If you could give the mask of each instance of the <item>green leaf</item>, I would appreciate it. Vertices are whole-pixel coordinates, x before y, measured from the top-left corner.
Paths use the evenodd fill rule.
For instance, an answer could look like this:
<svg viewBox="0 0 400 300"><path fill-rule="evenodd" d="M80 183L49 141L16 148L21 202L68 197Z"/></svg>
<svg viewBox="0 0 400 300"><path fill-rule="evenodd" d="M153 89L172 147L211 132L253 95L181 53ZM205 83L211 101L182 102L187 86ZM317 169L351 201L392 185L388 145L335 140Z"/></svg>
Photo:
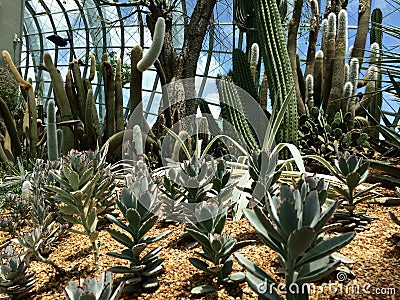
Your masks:
<svg viewBox="0 0 400 300"><path fill-rule="evenodd" d="M133 242L127 235L116 230L111 228L110 227L107 231L112 237L114 239L120 243L124 245L130 249L133 248L134 244Z"/></svg>
<svg viewBox="0 0 400 300"><path fill-rule="evenodd" d="M359 173L354 172L349 174L348 173L346 180L347 185L350 191L354 190L359 184L360 183L360 179L361 177Z"/></svg>
<svg viewBox="0 0 400 300"><path fill-rule="evenodd" d="M117 266L109 268L109 271L115 273L137 273L140 271L144 270L147 267L144 265L138 265L140 266L135 266L130 268L130 267L121 266Z"/></svg>
<svg viewBox="0 0 400 300"><path fill-rule="evenodd" d="M145 288L154 288L158 286L158 281L156 277L151 277L153 278L150 278L145 281L142 286Z"/></svg>
<svg viewBox="0 0 400 300"><path fill-rule="evenodd" d="M156 224L158 220L158 216L156 215L154 215L148 219L140 228L138 234L138 238L140 239Z"/></svg>
<svg viewBox="0 0 400 300"><path fill-rule="evenodd" d="M92 233L96 228L98 220L97 217L97 212L96 207L93 207L91 211L90 211L88 216L87 217L87 223L89 227L89 229Z"/></svg>
<svg viewBox="0 0 400 300"><path fill-rule="evenodd" d="M293 202L287 199L283 200L279 208L278 209L278 215L280 224L279 224L282 229L286 235L288 237L290 233L297 229L298 225L297 210L296 212L295 206Z"/></svg>
<svg viewBox="0 0 400 300"><path fill-rule="evenodd" d="M313 243L316 238L317 237L315 232L312 228L308 227L303 227L301 228L296 230L292 232L289 236L287 246L288 250L288 254L291 260L295 261L297 258L304 254L307 250Z"/></svg>
<svg viewBox="0 0 400 300"><path fill-rule="evenodd" d="M201 285L194 287L191 291L192 294L200 295L210 293L215 291L215 288L213 286L209 285Z"/></svg>
<svg viewBox="0 0 400 300"><path fill-rule="evenodd" d="M202 246L205 246L211 249L211 245L209 240L207 236L204 234L195 230L188 228L187 231L190 235L194 237Z"/></svg>
<svg viewBox="0 0 400 300"><path fill-rule="evenodd" d="M340 249L346 245L354 238L355 234L354 232L350 232L331 238L322 241L308 251L300 260L295 267L298 268L302 266L307 263L317 260L330 254Z"/></svg>
<svg viewBox="0 0 400 300"><path fill-rule="evenodd" d="M64 219L72 223L77 224L82 224L81 220L78 219L78 218L68 215L64 215L62 216L63 218Z"/></svg>
<svg viewBox="0 0 400 300"><path fill-rule="evenodd" d="M73 171L71 172L70 173L68 179L70 185L73 191L75 191L79 190L80 186L79 185L80 181L79 180L79 174L77 172Z"/></svg>
<svg viewBox="0 0 400 300"><path fill-rule="evenodd" d="M190 263L197 268L203 271L208 273L213 274L208 268L209 268L209 265L205 262L199 259L195 258L189 258Z"/></svg>
<svg viewBox="0 0 400 300"><path fill-rule="evenodd" d="M59 208L60 212L65 215L75 215L73 214L79 215L80 213L79 209L76 207L72 205L61 205Z"/></svg>
<svg viewBox="0 0 400 300"><path fill-rule="evenodd" d="M249 272L258 278L264 281L265 279L268 283L269 284L273 284L277 285L277 282L265 272L241 254L237 253L234 254L234 255L238 261L240 265L241 265Z"/></svg>
<svg viewBox="0 0 400 300"><path fill-rule="evenodd" d="M129 208L126 212L126 219L128 220L130 227L132 227L137 233L139 230L141 221L141 217L139 213L135 209L131 208Z"/></svg>
<svg viewBox="0 0 400 300"><path fill-rule="evenodd" d="M340 263L340 261L335 261L323 267L316 270L314 270L309 273L302 275L300 271L299 276L296 281L299 283L307 283L319 280L327 276L328 275L337 268Z"/></svg>

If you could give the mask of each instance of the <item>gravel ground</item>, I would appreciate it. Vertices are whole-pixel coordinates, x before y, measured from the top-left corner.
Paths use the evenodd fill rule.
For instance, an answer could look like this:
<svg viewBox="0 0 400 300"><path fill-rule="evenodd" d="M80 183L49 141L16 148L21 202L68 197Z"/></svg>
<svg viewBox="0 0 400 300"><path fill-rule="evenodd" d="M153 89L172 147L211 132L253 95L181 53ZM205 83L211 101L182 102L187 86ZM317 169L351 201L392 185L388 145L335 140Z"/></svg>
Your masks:
<svg viewBox="0 0 400 300"><path fill-rule="evenodd" d="M371 204L363 205L361 209L366 209L368 215L377 218L370 226L370 230L357 234L354 240L340 252L356 262L348 265L355 277L344 275L347 279L339 282L335 273L317 283L318 292L324 284L332 283L331 291L344 285L357 283L360 288L359 294L345 291L341 294L339 289L335 294L330 293L329 289L325 288L323 293L314 293L309 299L400 299L398 295L386 295L394 292L388 288L394 288L396 293L400 295L400 251L396 247L397 238L393 235L400 231L400 227L392 223L387 212L391 211L400 216L400 207L387 207ZM149 291L142 291L134 295L127 295L122 299L253 299L257 298L256 294L248 287L247 283L218 285L216 280L205 274L190 264L188 260L198 248L188 250L186 247L190 241L184 233L184 224L168 224L161 222L151 230L150 235L169 230L173 231L165 239L155 244L164 248L160 255L166 259L163 263L164 269L159 276L159 287ZM124 263L105 254L109 251L117 251L121 249L120 245L111 238L107 232L100 231L100 267L98 271L93 272L93 257L89 243L86 239L71 233L66 236L54 249L49 258L53 260L66 271L66 275L61 277L56 274L53 268L45 264L33 261L29 269L34 273L37 280L33 299L63 299L63 291L70 280L78 281L78 277L84 277L88 275L97 275L113 265ZM232 234L236 239L255 239L256 243L239 251L280 282L284 281L275 272L279 266L276 255L265 246L261 244L255 232L245 218L237 222L228 221L225 228L226 233ZM214 284L217 291L202 297L191 295L189 290L200 284ZM242 271L241 267L235 261L233 271ZM8 237L3 234L0 239L4 241Z"/></svg>

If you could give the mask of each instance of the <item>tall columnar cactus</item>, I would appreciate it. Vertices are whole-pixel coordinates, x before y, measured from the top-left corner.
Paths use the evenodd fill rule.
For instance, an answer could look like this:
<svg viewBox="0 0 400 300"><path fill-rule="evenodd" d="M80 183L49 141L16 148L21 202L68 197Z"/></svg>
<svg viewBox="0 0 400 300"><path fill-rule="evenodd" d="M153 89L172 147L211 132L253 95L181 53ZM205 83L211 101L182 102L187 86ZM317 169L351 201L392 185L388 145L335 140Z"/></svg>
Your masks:
<svg viewBox="0 0 400 300"><path fill-rule="evenodd" d="M322 94L322 106L325 112L327 110L329 102L329 97L332 84L333 72L334 68L333 67L335 59L336 32L337 27L336 26L336 21L337 19L335 13L330 13L328 17L328 29L327 33L326 40L324 39L326 51L325 49L324 54L324 58L323 77L324 75Z"/></svg>
<svg viewBox="0 0 400 300"><path fill-rule="evenodd" d="M118 58L117 61L116 69L115 86L115 113L114 111L115 117L115 131L118 132L123 131L125 127L125 119L123 113L123 92L122 73L122 69L121 71L122 65L121 58Z"/></svg>
<svg viewBox="0 0 400 300"><path fill-rule="evenodd" d="M371 7L371 0L359 0L358 18L358 22L357 31L354 43L353 51L351 53L351 58L358 58L360 67L361 67L363 60L367 36L369 29L369 23Z"/></svg>
<svg viewBox="0 0 400 300"><path fill-rule="evenodd" d="M306 104L309 110L311 110L312 107L314 107L314 96L313 98L314 92L314 82L313 75L309 74L308 74L305 81L306 83L306 95L305 100L306 98Z"/></svg>
<svg viewBox="0 0 400 300"><path fill-rule="evenodd" d="M72 120L72 114L70 105L64 86L62 78L58 71L54 65L52 59L50 55L46 53L44 56L44 62L47 69L49 71L52 82L55 95L55 99L58 107L60 111L61 121L65 121ZM74 135L72 131L68 126L64 126L62 130L63 130L63 145L62 149L63 153L66 153L74 147Z"/></svg>
<svg viewBox="0 0 400 300"><path fill-rule="evenodd" d="M129 101L130 115L136 109L142 110L142 73L154 64L157 60L163 47L165 34L165 18L159 17L156 22L153 36L153 40L149 50L143 56L143 50L139 45L135 46L131 51L131 69L130 92L130 103ZM168 108L168 113L166 116L167 126L169 126L171 122L171 118ZM170 106L168 104L165 108ZM164 101L168 101L165 98ZM145 121L143 118L143 124Z"/></svg>
<svg viewBox="0 0 400 300"><path fill-rule="evenodd" d="M12 115L6 102L0 97L0 115L3 119L8 133L10 137L12 146L12 150L14 157L20 156L22 153L22 147L15 121Z"/></svg>
<svg viewBox="0 0 400 300"><path fill-rule="evenodd" d="M259 46L257 43L253 43L251 47L250 58L250 68L254 83L256 87L258 86L259 82L259 76L257 68L258 68L259 62Z"/></svg>
<svg viewBox="0 0 400 300"><path fill-rule="evenodd" d="M56 115L55 104L54 100L50 100L48 103L47 112L47 148L48 160L58 160L59 157L58 152L59 147L58 146L57 134Z"/></svg>
<svg viewBox="0 0 400 300"><path fill-rule="evenodd" d="M229 77L225 77L217 82L217 86L219 94L222 100L221 106L221 110L224 120L227 120L234 128L237 132L239 141L249 149L258 149L259 145L253 135L253 133L243 112L243 108L239 93Z"/></svg>
<svg viewBox="0 0 400 300"><path fill-rule="evenodd" d="M371 55L372 53L372 48L374 44L378 45L377 50L379 50L377 59L378 63L381 59L381 54L383 33L381 25L382 25L382 11L378 8L373 10L371 18L371 29L370 33L371 49ZM379 122L381 117L382 97L382 75L379 71L377 75L376 88L376 92L370 105L369 110L370 114ZM371 134L376 138L380 137L378 132L374 127Z"/></svg>
<svg viewBox="0 0 400 300"><path fill-rule="evenodd" d="M115 84L114 71L112 65L107 61L103 61L102 65L102 69L104 82L104 89L105 99L106 111L104 123L105 123L105 129L103 138L103 142L104 142L115 133Z"/></svg>
<svg viewBox="0 0 400 300"><path fill-rule="evenodd" d="M232 57L233 61L233 71L234 69L233 77L233 81L240 87L251 95L254 99L258 98L257 86L255 85L254 80L255 79L254 75L257 71L257 66L258 62L255 57L252 57L252 61L249 63L247 59L246 55L242 50L238 49L234 49ZM253 55L256 56L256 54Z"/></svg>
<svg viewBox="0 0 400 300"><path fill-rule="evenodd" d="M258 35L260 42L260 48L263 58L268 81L270 87L273 110L278 112L286 98L290 96L290 105L285 114L284 119L280 127L276 137L278 142L288 142L297 144L298 140L298 106L300 114L305 112L304 104L301 99L296 99L295 86L291 66L287 49L279 12L276 1L272 0L255 1L255 7L256 11Z"/></svg>
<svg viewBox="0 0 400 300"><path fill-rule="evenodd" d="M320 50L316 53L316 57L315 59L313 76L314 78L314 106L319 107L321 106L322 100L321 96L323 83L323 70L324 54L322 50Z"/></svg>
<svg viewBox="0 0 400 300"><path fill-rule="evenodd" d="M318 37L319 29L319 16L320 14L319 9L319 5L317 0L311 0L310 5L311 3L311 8L312 14L310 20L309 46L308 48L307 55L306 67L305 76L309 74L313 74L314 66L315 63L316 45Z"/></svg>
<svg viewBox="0 0 400 300"><path fill-rule="evenodd" d="M331 89L329 95L327 109L326 111L328 115L333 117L337 111L341 108L341 102L345 76L345 62L347 46L348 35L347 20L347 14L346 10L341 10L338 16L338 21L337 34L335 46L335 53L333 65L332 76L332 80Z"/></svg>
<svg viewBox="0 0 400 300"><path fill-rule="evenodd" d="M37 123L37 110L35 97L33 89L32 84L24 80L14 64L8 51L4 50L2 53L3 58L7 65L10 71L21 88L25 90L27 94L27 109L29 121L29 127L28 136L30 148L30 154L32 157L36 157L37 153L38 136Z"/></svg>

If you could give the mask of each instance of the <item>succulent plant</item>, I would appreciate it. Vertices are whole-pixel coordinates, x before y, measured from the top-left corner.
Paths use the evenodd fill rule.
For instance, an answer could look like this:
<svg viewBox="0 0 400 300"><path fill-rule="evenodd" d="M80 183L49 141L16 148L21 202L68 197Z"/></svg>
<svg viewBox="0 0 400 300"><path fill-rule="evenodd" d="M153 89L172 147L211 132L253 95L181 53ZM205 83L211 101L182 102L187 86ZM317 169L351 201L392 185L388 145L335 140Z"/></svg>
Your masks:
<svg viewBox="0 0 400 300"><path fill-rule="evenodd" d="M78 286L74 282L70 282L64 293L67 300L82 300L86 299L95 300L118 300L123 290L124 284L122 281L118 286L113 293L113 284L112 275L109 271L101 274L99 279L88 277L83 280L81 279Z"/></svg>
<svg viewBox="0 0 400 300"><path fill-rule="evenodd" d="M8 232L12 235L14 235L27 223L25 223L29 216L31 209L29 200L24 199L20 196L12 193L7 193L4 199L3 205L3 209L7 212L1 216L0 221L0 230Z"/></svg>
<svg viewBox="0 0 400 300"><path fill-rule="evenodd" d="M0 293L7 294L10 299L22 299L26 298L34 286L35 280L33 273L28 273L28 265L24 257L18 256L15 252L12 246L8 246L1 252L0 280Z"/></svg>
<svg viewBox="0 0 400 300"><path fill-rule="evenodd" d="M132 184L128 184L129 188L124 188L118 198L117 205L125 221L121 221L114 216L108 215L110 220L124 231L124 232L110 228L107 230L111 237L126 247L120 253L116 252L109 252L108 255L125 260L129 261L129 266L115 266L108 269L112 272L125 274L120 280L126 282L124 291L129 292L135 291L140 285L147 289L158 286L157 275L162 269L161 265L164 259L159 257L162 247L157 247L143 255L143 252L147 246L160 240L171 232L167 231L152 237L146 235L149 231L156 223L159 218L157 214L162 203L158 200L156 186L149 177L144 172L137 177L131 180ZM136 164L145 164L142 160Z"/></svg>
<svg viewBox="0 0 400 300"><path fill-rule="evenodd" d="M248 159L249 169L249 174L253 182L251 188L245 190L250 193L255 201L265 204L266 202L266 193L269 192L272 194L276 189L275 184L279 178L281 172L276 170L278 161L278 153L272 154L270 150L263 150L259 151L253 151Z"/></svg>
<svg viewBox="0 0 400 300"><path fill-rule="evenodd" d="M53 199L61 203L59 209L64 219L74 224L79 224L83 226L83 230L70 229L71 232L86 236L90 239L94 253L95 266L97 269L98 261L98 246L96 241L98 237L98 228L99 216L112 213L114 206L112 195L114 191L114 176L110 169L110 166L105 163L106 154L100 155L99 152L86 151L80 152L71 150L68 156L62 157L62 164L59 170L53 170L52 175L58 185L47 185L43 187L54 194Z"/></svg>
<svg viewBox="0 0 400 300"><path fill-rule="evenodd" d="M81 190L86 186L93 185L92 189L87 191L90 193L89 198L93 199L95 205L97 210L98 221L103 223L107 222L105 215L111 213L114 209L115 205L113 196L115 188L115 184L114 182L115 176L110 165L105 162L106 154L102 154L98 151L84 151L80 152L72 149L67 156L63 156L61 166L59 170L55 170L51 172L52 176L59 186L63 188L67 192L72 193Z"/></svg>
<svg viewBox="0 0 400 300"><path fill-rule="evenodd" d="M244 279L244 274L240 273L230 274L232 270L233 260L232 253L255 242L251 240L238 241L231 236L222 233L226 222L227 210L223 205L220 205L216 202L208 201L199 204L196 208L196 218L197 222L190 221L187 231L202 247L203 252L195 252L208 263L196 258L190 258L189 260L193 266L218 278L219 282L231 282ZM194 293L201 293L200 290L212 291L212 286L205 287L204 285L195 287L192 291Z"/></svg>
<svg viewBox="0 0 400 300"><path fill-rule="evenodd" d="M334 270L340 261L330 261L329 255L348 244L354 236L353 232L346 233L332 237L322 234L328 230L326 224L335 211L339 203L337 201L331 204L326 210L322 212L322 205L326 197L326 186L323 180L303 177L299 182L291 186L284 184L280 187L280 196L268 197L268 203L265 208L257 206L252 209L246 209L245 214L250 223L258 233L263 243L277 253L280 262L285 272L287 299L308 299L307 294L296 294L288 287L292 284L299 285L320 279ZM280 299L276 290L268 285L277 284L272 278L242 255L236 254L237 259L247 270L246 278L250 286L259 294L263 291L268 294L260 294L262 298ZM257 288L264 284L264 289Z"/></svg>
<svg viewBox="0 0 400 300"><path fill-rule="evenodd" d="M367 178L369 173L369 161L362 158L358 158L354 155L351 155L347 152L342 154L338 154L338 158L334 162L335 175L344 185L344 187L338 186L333 186L333 188L339 195L343 197L342 207L346 209L347 213L338 212L337 215L338 219L337 222L342 223L346 229L350 229L354 228L358 225L365 225L365 222L372 219L366 216L362 218L365 220L360 220L362 213L358 213L354 217L356 205L366 201L374 197L375 196L366 194L380 184L378 183L374 184L360 190L356 191ZM358 226L357 230L367 229L362 226ZM362 221L361 224L356 224Z"/></svg>

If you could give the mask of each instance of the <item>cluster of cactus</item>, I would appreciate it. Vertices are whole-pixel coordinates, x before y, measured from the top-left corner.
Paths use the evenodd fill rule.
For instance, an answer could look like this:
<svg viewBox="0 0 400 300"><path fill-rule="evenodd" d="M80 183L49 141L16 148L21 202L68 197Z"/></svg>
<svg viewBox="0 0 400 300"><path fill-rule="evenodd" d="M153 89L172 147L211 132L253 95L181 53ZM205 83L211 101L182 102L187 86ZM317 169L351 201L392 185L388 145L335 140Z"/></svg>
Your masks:
<svg viewBox="0 0 400 300"><path fill-rule="evenodd" d="M327 6L326 17L321 23L322 39L321 49L316 52L316 43L310 42L307 59L305 76L306 80L302 92L308 115L313 107L322 108L326 115L327 121L332 122L335 118L336 114L341 110L342 115L351 114L346 123L350 131L355 127L356 117L365 115L364 110L368 108L372 102L379 102L376 95L379 87L379 80L378 76L379 72L376 62L379 59L381 46L377 43L373 43L371 46L369 67L366 75L363 79L359 80L359 76L363 57L363 49L365 45L366 31L368 31L368 21L359 23L355 44L351 49L350 53L347 56L348 38L347 12L344 8L338 12L331 11L332 7ZM370 14L365 9L361 9L359 19L365 19L364 13ZM357 94L357 90L365 86L365 91L360 98ZM318 1L312 1L318 12L319 12ZM304 81L303 73L299 73L299 82ZM346 64L346 57L349 57L349 64ZM366 8L369 12L369 3ZM316 41L317 35L312 39Z"/></svg>
<svg viewBox="0 0 400 300"><path fill-rule="evenodd" d="M126 248L120 252L108 252L109 255L129 262L129 266L115 266L108 269L114 273L121 273L125 275L118 280L125 281L125 286L124 291L129 292L133 292L141 286L145 288L152 288L158 285L157 275L162 269L162 263L164 259L159 257L162 247L157 247L143 255L143 251L150 245L160 240L170 233L170 230L151 237L147 235L159 219L159 210L162 203L158 198L156 185L152 181L151 177L147 175L143 168L143 161L138 161L132 172L132 176L129 180L128 187L123 189L116 202L125 222L121 221L114 216L108 214L108 218L124 232L110 228L107 231L113 239L125 246Z"/></svg>
<svg viewBox="0 0 400 300"><path fill-rule="evenodd" d="M88 277L83 280L81 279L78 286L75 282L70 282L64 293L66 300L79 300L83 299L102 300L118 300L123 291L124 283L120 283L117 288L113 292L113 284L112 275L109 271L105 273L101 273L99 279Z"/></svg>
<svg viewBox="0 0 400 300"><path fill-rule="evenodd" d="M22 135L26 136L29 147L27 151L30 157L35 158L37 155L39 144L39 133L37 123L37 110L34 92L31 83L23 79L21 75L14 64L8 51L4 50L2 53L3 58L9 70L16 82L25 92L27 98L24 117L22 118L18 118L18 126L11 112L13 108L12 104L8 104L5 99L0 98L0 116L4 123L7 133L10 137L10 145L7 146L4 142L4 138L0 142L0 161L8 165L12 165L17 157L22 155L23 150L22 145Z"/></svg>
<svg viewBox="0 0 400 300"><path fill-rule="evenodd" d="M195 211L195 216L196 220L191 220L186 231L199 243L202 248L202 252L196 252L203 260L196 258L189 258L190 263L197 268L217 278L220 283L225 282L232 282L239 281L244 279L244 275L242 272L231 274L233 263L233 253L253 243L255 241L249 240L238 241L231 236L223 233L224 226L226 222L227 210L225 206L215 201L206 201L197 205ZM192 289L192 293L196 294L200 294L214 291L213 286L201 285Z"/></svg>
<svg viewBox="0 0 400 300"><path fill-rule="evenodd" d="M83 226L83 231L80 230L70 229L71 232L86 236L90 239L94 253L95 266L97 267L98 261L98 247L97 240L99 232L98 231L100 216L105 220L105 215L113 212L115 204L113 197L114 189L114 175L107 163L105 163L105 154L101 155L99 152L88 151L78 152L72 149L67 156L62 157L60 169L52 171L52 176L57 184L43 186L52 196L53 200L59 202L59 209L62 215L65 220L74 224L79 224Z"/></svg>
<svg viewBox="0 0 400 300"><path fill-rule="evenodd" d="M335 171L334 174L345 187L337 186L333 186L333 188L344 200L341 204L346 211L346 213L338 212L335 217L337 219L336 222L342 224L344 229L352 230L353 229L360 231L367 229L364 225L372 219L367 216L363 216L362 212L355 212L355 206L372 198L374 196L367 193L380 184L378 183L365 188L363 188L358 191L357 190L367 178L369 173L369 161L362 158L358 158L354 155L351 155L347 152L342 154L338 154L338 158L334 161L334 167Z"/></svg>
<svg viewBox="0 0 400 300"><path fill-rule="evenodd" d="M303 176L300 181L292 185L282 184L279 196L269 197L268 204L264 207L257 206L252 209L246 209L245 214L250 223L258 233L262 242L278 254L280 262L285 273L286 294L288 299L299 299L295 297L302 297L308 300L307 289L300 288L302 285L322 278L334 270L340 262L329 258L331 254L348 244L353 238L355 234L351 232L331 237L325 234L328 229L326 225L338 206L339 202L335 201L323 212L322 208L327 196L327 186L321 178ZM239 262L248 272L245 277L251 288L263 298L282 299L277 290L277 282L253 263L240 254L235 254ZM290 288L294 283L299 289Z"/></svg>
<svg viewBox="0 0 400 300"><path fill-rule="evenodd" d="M356 124L355 129L350 130L348 126L348 122L351 117L350 113L344 115L340 112L336 113L332 122L328 122L324 114L322 108L321 110L316 107L312 107L309 111L309 114L300 116L299 121L299 135L301 138L299 144L299 148L304 154L309 155L315 154L330 160L331 156L335 156L336 148L342 151L355 149L360 152L363 152L363 148L369 148L370 144L368 134L361 129L365 126L365 119L363 118L356 117Z"/></svg>
<svg viewBox="0 0 400 300"><path fill-rule="evenodd" d="M281 125L276 136L278 142L298 143L297 123L298 111L304 111L304 106L302 102L296 100L296 93L292 93L296 87L290 64L290 60L285 43L284 33L281 21L285 16L281 15L281 5L285 6L284 1L274 1L265 0L261 1L252 1L245 3L249 1L238 1L235 19L238 23L242 23L241 29L247 31L246 38L247 49L246 54L239 49L235 49L233 53L233 81L258 101L262 109L266 112L267 108L267 91L270 87L270 97L272 101L272 108L275 113L280 110L285 100L289 98L291 103L285 113L284 120ZM245 127L248 121L244 120L234 127L241 130L242 137L251 137L254 141L254 132ZM265 72L260 86L260 65L259 61L260 53L263 58ZM233 112L237 109L236 116L240 120L242 109L237 100L233 104ZM260 145L247 142L251 149L259 149ZM252 115L252 111L246 111L246 104L242 104L248 117ZM225 108L221 106L221 110L223 113ZM282 154L286 156L287 152Z"/></svg>
<svg viewBox="0 0 400 300"><path fill-rule="evenodd" d="M17 254L12 246L7 246L0 255L1 260L0 271L0 293L5 294L11 299L23 299L27 297L31 292L34 286L35 280L33 273L28 273L28 264L23 256Z"/></svg>

